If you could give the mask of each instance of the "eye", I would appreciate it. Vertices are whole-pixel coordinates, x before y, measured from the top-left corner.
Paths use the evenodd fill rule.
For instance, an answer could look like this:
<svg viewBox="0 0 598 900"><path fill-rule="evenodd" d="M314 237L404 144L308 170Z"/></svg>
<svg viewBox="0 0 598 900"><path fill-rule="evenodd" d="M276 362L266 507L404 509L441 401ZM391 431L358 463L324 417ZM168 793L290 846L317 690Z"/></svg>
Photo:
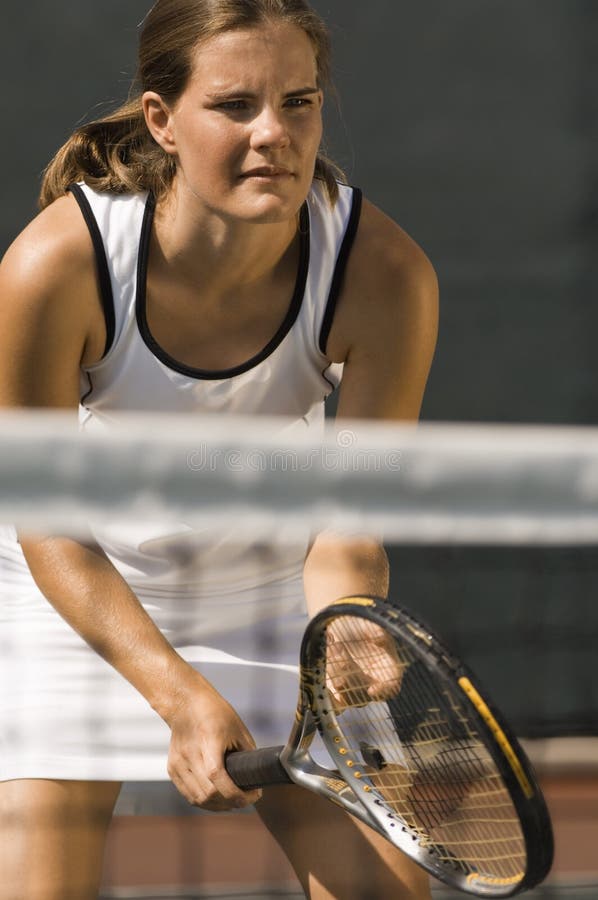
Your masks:
<svg viewBox="0 0 598 900"><path fill-rule="evenodd" d="M248 107L247 101L239 99L240 100L231 100L223 101L217 104L215 108L221 110L231 112L237 112L246 110Z"/></svg>
<svg viewBox="0 0 598 900"><path fill-rule="evenodd" d="M300 108L313 105L313 103L310 99L303 97L288 98L286 105L292 108Z"/></svg>

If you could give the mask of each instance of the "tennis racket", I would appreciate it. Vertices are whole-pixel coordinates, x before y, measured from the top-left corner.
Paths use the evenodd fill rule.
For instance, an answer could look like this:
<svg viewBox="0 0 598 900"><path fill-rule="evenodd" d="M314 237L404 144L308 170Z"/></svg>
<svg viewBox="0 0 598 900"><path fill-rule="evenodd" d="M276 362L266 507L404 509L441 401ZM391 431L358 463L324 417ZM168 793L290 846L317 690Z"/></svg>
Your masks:
<svg viewBox="0 0 598 900"><path fill-rule="evenodd" d="M546 876L552 863L553 843L549 814L527 758L500 714L485 695L470 671L423 625L411 615L375 597L352 597L339 600L316 615L305 631L300 654L300 692L295 724L286 746L230 753L226 759L227 770L239 787L248 788L293 782L328 798L376 830L435 877L467 893L488 897L509 897L535 885ZM332 763L331 768L319 765L310 754L310 746L318 731Z"/></svg>

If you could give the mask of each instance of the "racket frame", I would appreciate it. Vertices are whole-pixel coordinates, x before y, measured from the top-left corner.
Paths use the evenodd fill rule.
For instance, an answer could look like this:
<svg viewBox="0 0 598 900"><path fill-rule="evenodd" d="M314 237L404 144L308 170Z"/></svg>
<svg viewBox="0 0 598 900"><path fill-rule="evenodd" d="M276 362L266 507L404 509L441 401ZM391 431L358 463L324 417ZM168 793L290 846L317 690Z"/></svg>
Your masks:
<svg viewBox="0 0 598 900"><path fill-rule="evenodd" d="M311 706L311 688L303 681L302 686L303 698L298 705L295 722L287 743L281 750L279 757L280 763L287 773L289 781L322 795L343 808L375 830L380 831L376 818L372 817L370 811L360 800L349 781L340 774L338 770L326 768L315 761L310 752L310 747L316 734L321 730Z"/></svg>
<svg viewBox="0 0 598 900"><path fill-rule="evenodd" d="M553 856L553 837L549 814L530 762L509 727L471 671L445 647L434 632L408 612L374 596L345 597L315 615L305 633L301 649L301 690L324 743L340 774L367 815L360 810L354 813L431 873L446 883L477 896L510 897L537 884L549 873ZM342 726L337 719L325 682L324 673L326 631L332 620L342 616L356 616L378 625L400 642L407 642L436 679L461 695L476 725L476 733L492 758L507 788L520 821L525 844L527 867L517 882L474 873L466 874L458 868L454 869L436 857L433 842L424 840L386 805L368 774L367 767L344 747ZM287 755L287 771L294 770L295 757L291 751Z"/></svg>
<svg viewBox="0 0 598 900"><path fill-rule="evenodd" d="M375 596L346 597L321 610L310 622L304 634L300 654L300 690L294 725L286 745L250 751L231 752L226 759L226 768L235 782L246 789L274 784L294 783L326 797L378 832L434 876L449 885L476 896L500 898L513 896L536 885L548 874L553 859L553 838L549 814L531 765L513 733L469 669L443 645L435 633L409 612ZM348 750L326 683L326 632L332 621L343 616L357 617L378 625L400 643L407 642L417 657L440 683L458 693L476 725L476 734L494 762L508 790L520 822L525 845L527 867L518 880L494 878L480 873L466 873L462 867L449 865L434 851L434 842L412 828L387 806L369 775L367 766ZM336 769L323 767L313 759L309 749L318 732Z"/></svg>

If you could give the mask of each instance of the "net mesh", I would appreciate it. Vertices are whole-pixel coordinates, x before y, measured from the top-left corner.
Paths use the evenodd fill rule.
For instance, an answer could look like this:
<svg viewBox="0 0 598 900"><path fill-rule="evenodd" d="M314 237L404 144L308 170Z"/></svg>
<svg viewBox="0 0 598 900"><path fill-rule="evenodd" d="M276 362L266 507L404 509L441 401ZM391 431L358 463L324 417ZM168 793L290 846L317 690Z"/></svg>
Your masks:
<svg viewBox="0 0 598 900"><path fill-rule="evenodd" d="M598 434L594 429L463 428L431 426L416 430L354 423L319 440L283 422L197 421L132 419L96 434L76 435L71 420L54 414L0 416L0 522L73 534L90 527L186 525L171 551L189 562L178 588L187 597L185 579L193 569L203 574L202 546L216 539L232 555L250 539L259 583L279 549L323 528L385 536L390 559L393 597L431 623L480 676L520 735L550 737L598 735L598 672L595 663L598 615L594 598L597 572L595 544L598 539ZM123 790L105 877L105 897L234 896L299 896L293 874L280 863L276 848L256 840L244 862L245 874L233 885L233 860L218 847L214 818L190 810L172 789L146 780L140 764ZM235 655L293 666L297 660L302 620L289 631L241 615L242 605L225 611L240 627L229 648ZM284 743L290 725L286 690L279 692L267 669L244 668L243 689L270 743ZM414 781L408 790L422 793L421 822L430 826L439 809L435 777L437 753L431 750L425 789ZM452 820L444 811L434 833L437 853L460 839L458 813ZM19 603L15 559L9 559L4 568L5 616ZM414 713L419 755L441 723L432 717L424 721ZM473 736L459 736L452 750L486 765ZM255 816L221 819L247 844ZM92 704L116 702L110 691L95 693L87 711L91 734L96 727ZM555 875L591 878L595 867L582 861ZM153 829L130 846L128 832L151 820ZM461 802L480 802L482 777ZM162 838L160 828L176 820L175 837ZM205 594L221 605L205 575ZM550 896L550 884L530 896ZM272 692L266 708L261 700L263 690ZM426 708L443 709L439 697ZM568 881L566 897L578 896ZM18 714L11 719L12 729L20 727ZM459 721L453 710L443 721ZM454 896L438 887L438 897Z"/></svg>
<svg viewBox="0 0 598 900"><path fill-rule="evenodd" d="M233 519L238 533L269 540L302 536L306 528L381 533L390 541L422 544L457 543L523 545L595 544L598 539L598 429L563 429L513 426L489 427L424 425L419 428L355 422L314 435L307 422L264 418L260 420L214 416L192 422L186 417L127 416L106 428L96 427L77 437L70 417L54 413L34 414L14 412L1 414L2 452L0 459L0 520L73 529L86 526L90 518L99 523L116 519L159 522L184 521L213 533L229 529Z"/></svg>

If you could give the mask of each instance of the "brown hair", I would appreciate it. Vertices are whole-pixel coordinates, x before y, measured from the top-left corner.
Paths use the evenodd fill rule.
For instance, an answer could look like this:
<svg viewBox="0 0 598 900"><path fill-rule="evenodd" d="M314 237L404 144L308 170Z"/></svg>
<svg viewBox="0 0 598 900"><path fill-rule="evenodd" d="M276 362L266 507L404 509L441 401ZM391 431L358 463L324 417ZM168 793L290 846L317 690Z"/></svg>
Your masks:
<svg viewBox="0 0 598 900"><path fill-rule="evenodd" d="M307 34L314 46L320 87L330 86L330 42L325 24L305 0L158 0L143 21L140 34L137 73L128 101L107 116L79 127L50 162L44 174L39 201L40 208L44 208L64 193L72 182L83 180L96 190L123 193L149 190L158 197L168 190L176 171L176 161L154 141L145 123L141 102L143 91L155 91L169 104L175 103L184 90L191 74L193 50L202 42L220 33L239 28L251 28L269 21L281 21L296 25ZM331 202L335 202L338 196L337 180L344 180L343 173L322 153L318 153L314 176L325 183Z"/></svg>

